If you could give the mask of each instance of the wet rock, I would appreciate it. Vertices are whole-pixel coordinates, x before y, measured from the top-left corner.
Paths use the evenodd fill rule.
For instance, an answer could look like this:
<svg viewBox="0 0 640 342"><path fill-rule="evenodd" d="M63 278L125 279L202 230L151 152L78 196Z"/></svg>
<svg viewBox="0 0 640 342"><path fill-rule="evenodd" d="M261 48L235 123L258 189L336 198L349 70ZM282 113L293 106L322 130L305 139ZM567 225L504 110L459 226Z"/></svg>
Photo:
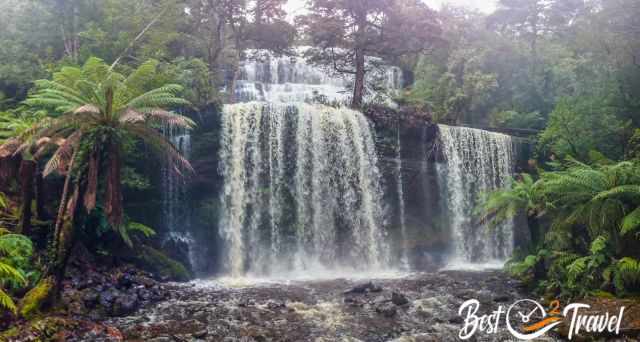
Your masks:
<svg viewBox="0 0 640 342"><path fill-rule="evenodd" d="M493 301L497 303L501 303L508 302L512 299L511 298L509 295L503 294L501 295L497 295L493 297Z"/></svg>
<svg viewBox="0 0 640 342"><path fill-rule="evenodd" d="M126 289L130 288L131 286L135 284L135 280L133 275L127 274L123 274L118 280L117 285L119 288Z"/></svg>
<svg viewBox="0 0 640 342"><path fill-rule="evenodd" d="M489 291L485 290L476 291L472 298L474 298L478 300L481 303L487 304L492 302L492 293Z"/></svg>
<svg viewBox="0 0 640 342"><path fill-rule="evenodd" d="M124 295L115 299L111 311L113 315L118 316L122 316L130 314L134 312L138 309L139 305L138 301L137 296L131 295Z"/></svg>
<svg viewBox="0 0 640 342"><path fill-rule="evenodd" d="M285 303L280 301L268 301L266 305L268 309L273 310L281 309L286 307Z"/></svg>
<svg viewBox="0 0 640 342"><path fill-rule="evenodd" d="M138 298L142 301L149 301L152 297L152 292L143 287L137 289L137 294Z"/></svg>
<svg viewBox="0 0 640 342"><path fill-rule="evenodd" d="M109 288L99 294L99 304L105 308L109 309L112 305L116 299L122 295L121 292L114 288Z"/></svg>
<svg viewBox="0 0 640 342"><path fill-rule="evenodd" d="M92 309L96 307L98 303L100 298L100 294L96 290L92 289L87 289L83 291L82 299L84 304L88 309Z"/></svg>
<svg viewBox="0 0 640 342"><path fill-rule="evenodd" d="M458 315L454 315L449 317L448 322L452 324L462 324L464 323L464 319L460 316Z"/></svg>
<svg viewBox="0 0 640 342"><path fill-rule="evenodd" d="M203 329L203 330L197 332L191 335L195 338L199 338L200 339L204 338L208 335L208 331L207 329Z"/></svg>
<svg viewBox="0 0 640 342"><path fill-rule="evenodd" d="M381 287L376 285L371 282L369 282L365 283L359 284L348 290L343 293L346 294L363 294L369 292L381 292L382 288Z"/></svg>
<svg viewBox="0 0 640 342"><path fill-rule="evenodd" d="M402 306L407 304L410 302L409 301L405 295L397 292L393 292L392 295L391 302L396 305L398 306Z"/></svg>
<svg viewBox="0 0 640 342"><path fill-rule="evenodd" d="M397 309L395 305L391 303L385 303L383 304L377 305L375 309L377 313L382 315L388 318L390 318L394 317L397 313Z"/></svg>

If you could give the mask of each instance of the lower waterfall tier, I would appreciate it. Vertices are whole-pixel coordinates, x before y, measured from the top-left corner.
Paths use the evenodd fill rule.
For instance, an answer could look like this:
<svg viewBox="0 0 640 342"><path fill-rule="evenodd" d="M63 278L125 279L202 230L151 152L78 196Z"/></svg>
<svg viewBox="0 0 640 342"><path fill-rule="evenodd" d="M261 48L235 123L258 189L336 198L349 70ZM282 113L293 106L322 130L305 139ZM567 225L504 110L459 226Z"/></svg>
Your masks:
<svg viewBox="0 0 640 342"><path fill-rule="evenodd" d="M272 104L252 102L225 106L222 120L221 169L225 181L224 186L220 227L226 242L226 264L231 274L237 275L246 273L271 274L294 271L309 271L327 269L355 269L366 270L386 268L389 264L390 255L384 227L387 221L382 202L383 195L373 132L368 121L361 113L348 109L305 104Z"/></svg>

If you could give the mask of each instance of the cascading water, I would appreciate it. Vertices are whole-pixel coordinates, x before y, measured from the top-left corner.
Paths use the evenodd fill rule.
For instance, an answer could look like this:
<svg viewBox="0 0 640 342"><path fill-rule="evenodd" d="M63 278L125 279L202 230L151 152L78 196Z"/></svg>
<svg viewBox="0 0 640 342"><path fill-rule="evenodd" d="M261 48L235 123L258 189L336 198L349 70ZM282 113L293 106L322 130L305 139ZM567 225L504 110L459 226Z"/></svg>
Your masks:
<svg viewBox="0 0 640 342"><path fill-rule="evenodd" d="M255 57L242 63L240 77L235 86L235 96L241 102L258 101L287 103L294 102L311 102L329 104L346 104L351 100L353 80L351 76L337 74L330 68L323 68L309 64L301 57L308 48L302 47L297 49L297 56L275 56L264 51L258 50L249 53ZM376 64L375 68L372 64L368 69L365 96L365 102L375 102L392 103L388 95L397 93L403 86L402 72L399 68L390 66L381 66Z"/></svg>
<svg viewBox="0 0 640 342"><path fill-rule="evenodd" d="M197 264L195 240L193 238L190 231L191 225L191 219L186 206L186 190L184 178L171 168L168 163L162 167L162 184L163 188L162 197L162 203L163 221L167 234L165 238L165 243L171 241L187 246L188 250L188 257L192 268L196 268ZM184 130L171 126L167 126L163 128L163 133L173 144L176 148L185 158L189 159L191 150L191 135Z"/></svg>
<svg viewBox="0 0 640 342"><path fill-rule="evenodd" d="M299 103L277 104L252 102L226 106L222 120L222 137L221 166L225 181L222 199L222 228L228 247L228 263L232 275L240 275L246 272L269 275L307 270L340 269L358 269L362 270L383 269L389 265L389 254L384 231L385 220L377 159L372 131L366 118L360 113L349 109Z"/></svg>
<svg viewBox="0 0 640 342"><path fill-rule="evenodd" d="M398 211L402 241L401 248L400 264L402 268L406 270L410 268L409 258L408 254L409 250L406 222L404 195L404 188L402 172L402 146L400 124L398 121L398 124L396 138L396 148L397 152L396 167L396 179L398 198Z"/></svg>
<svg viewBox="0 0 640 342"><path fill-rule="evenodd" d="M512 137L506 135L470 128L439 125L442 149L446 162L438 166L445 205L447 211L448 223L451 228L454 248L450 261L451 266L470 263L490 263L498 264L510 257L513 250L513 238L514 222L510 221L493 228L479 222L474 217L473 213L477 203L477 199L482 193L508 185L514 172L514 154Z"/></svg>

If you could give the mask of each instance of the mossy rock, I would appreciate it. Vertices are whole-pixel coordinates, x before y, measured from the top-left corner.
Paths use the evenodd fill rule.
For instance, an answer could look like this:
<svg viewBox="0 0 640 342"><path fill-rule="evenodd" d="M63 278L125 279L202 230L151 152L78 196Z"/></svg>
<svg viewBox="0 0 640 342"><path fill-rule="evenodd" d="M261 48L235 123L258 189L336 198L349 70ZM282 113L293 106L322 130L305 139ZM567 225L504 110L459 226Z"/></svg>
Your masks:
<svg viewBox="0 0 640 342"><path fill-rule="evenodd" d="M163 279L175 281L188 281L193 278L192 275L183 264L169 257L160 251L149 246L143 245L139 250L139 252L136 257L136 263L141 267L147 270Z"/></svg>
<svg viewBox="0 0 640 342"><path fill-rule="evenodd" d="M52 276L43 279L32 289L28 292L20 302L19 311L20 316L28 319L32 319L41 313L41 309L51 301L55 285L55 281Z"/></svg>

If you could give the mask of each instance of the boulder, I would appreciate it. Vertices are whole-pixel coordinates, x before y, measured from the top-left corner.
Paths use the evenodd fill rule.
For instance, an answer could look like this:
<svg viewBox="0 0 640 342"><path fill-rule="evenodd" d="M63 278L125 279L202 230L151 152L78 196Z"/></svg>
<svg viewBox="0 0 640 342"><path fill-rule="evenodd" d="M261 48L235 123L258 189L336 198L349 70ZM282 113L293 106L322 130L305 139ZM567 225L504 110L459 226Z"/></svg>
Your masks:
<svg viewBox="0 0 640 342"><path fill-rule="evenodd" d="M396 305L398 306L402 306L407 304L410 302L409 301L406 296L402 294L397 292L393 292L392 295L391 302Z"/></svg>
<svg viewBox="0 0 640 342"><path fill-rule="evenodd" d="M375 309L377 313L382 315L385 317L390 318L394 317L397 313L397 309L395 305L391 303L385 303L378 305Z"/></svg>

